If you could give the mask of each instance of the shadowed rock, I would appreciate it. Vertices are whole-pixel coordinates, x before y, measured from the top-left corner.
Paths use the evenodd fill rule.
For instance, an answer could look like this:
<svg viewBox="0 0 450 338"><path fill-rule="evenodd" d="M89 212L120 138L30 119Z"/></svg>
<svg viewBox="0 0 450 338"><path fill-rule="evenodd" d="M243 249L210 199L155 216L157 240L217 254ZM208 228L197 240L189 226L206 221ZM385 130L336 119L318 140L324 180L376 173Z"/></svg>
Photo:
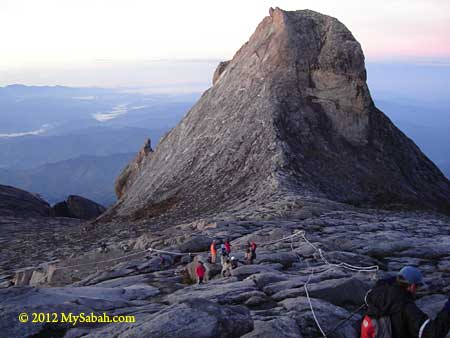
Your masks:
<svg viewBox="0 0 450 338"><path fill-rule="evenodd" d="M151 140L147 139L144 144L144 145L137 155L135 159L127 165L125 169L122 172L117 178L115 184L115 190L117 198L121 198L136 179L140 173L145 161L153 151L151 147Z"/></svg>
<svg viewBox="0 0 450 338"><path fill-rule="evenodd" d="M0 216L27 217L45 217L50 215L50 205L38 196L30 193L26 191L9 186L0 185Z"/></svg>
<svg viewBox="0 0 450 338"><path fill-rule="evenodd" d="M128 324L124 325L118 329L112 325L105 330L92 334L86 336L86 338L93 338L111 336L120 338L133 337L187 338L232 338L241 336L253 329L253 321L248 310L242 306L221 306L215 303L201 299L193 299L169 307L153 315L147 316L141 321L134 324Z"/></svg>
<svg viewBox="0 0 450 338"><path fill-rule="evenodd" d="M67 200L56 204L52 207L52 216L59 217L66 217L84 219L92 219L97 217L103 213L106 209L101 205L95 202L80 196L72 195L67 198Z"/></svg>

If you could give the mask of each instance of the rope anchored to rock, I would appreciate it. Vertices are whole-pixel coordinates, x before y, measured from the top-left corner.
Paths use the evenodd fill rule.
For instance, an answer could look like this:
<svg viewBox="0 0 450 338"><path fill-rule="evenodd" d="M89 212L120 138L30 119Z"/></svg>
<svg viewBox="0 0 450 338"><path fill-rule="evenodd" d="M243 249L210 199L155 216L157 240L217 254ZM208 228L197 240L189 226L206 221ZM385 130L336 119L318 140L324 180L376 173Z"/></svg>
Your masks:
<svg viewBox="0 0 450 338"><path fill-rule="evenodd" d="M325 272L332 268L336 268L345 269L354 272L378 273L379 269L379 265L365 266L356 266L345 262L333 263L326 258L323 250L319 248L308 239L304 230L296 230L293 234L276 240L259 243L259 246L267 246L290 240L290 247L293 253L295 253L300 261L300 256L294 247L294 238L304 242L311 247L325 265L326 269L320 272ZM195 252L177 252L157 249L152 247L129 254L113 258L99 261L66 266L56 267L56 270L64 270L81 267L116 261L146 253L150 253L152 255L162 254L174 256L184 256L188 255L190 257L203 254L209 251ZM318 319L313 306L308 288L309 283L314 275L314 268L311 268L308 263L308 267L311 271L305 284L304 285L305 292L313 318L323 338L328 338ZM337 324L328 334L330 334L334 332L354 316L359 311L364 307L362 306L350 314L350 316ZM38 284L48 277L44 276L36 282ZM237 246L234 247L240 247L243 245Z"/></svg>
<svg viewBox="0 0 450 338"><path fill-rule="evenodd" d="M332 268L341 268L349 270L353 272L372 272L376 274L379 272L379 266L377 265L370 266L364 267L352 265L344 262L337 263L330 263L324 255L323 250L319 248L309 241L306 237L306 233L302 230L301 235L302 239L317 253L322 261L328 268L321 272L327 271ZM325 332L321 326L314 310L308 289L308 285L310 281L314 274L314 269L313 267L307 281L304 285L305 292L313 318L323 338L329 338ZM365 307L365 303L354 311L346 318L337 324L328 334L334 333L334 332L349 320L358 312ZM291 244L292 251L295 252L292 245ZM309 269L309 263L308 266Z"/></svg>

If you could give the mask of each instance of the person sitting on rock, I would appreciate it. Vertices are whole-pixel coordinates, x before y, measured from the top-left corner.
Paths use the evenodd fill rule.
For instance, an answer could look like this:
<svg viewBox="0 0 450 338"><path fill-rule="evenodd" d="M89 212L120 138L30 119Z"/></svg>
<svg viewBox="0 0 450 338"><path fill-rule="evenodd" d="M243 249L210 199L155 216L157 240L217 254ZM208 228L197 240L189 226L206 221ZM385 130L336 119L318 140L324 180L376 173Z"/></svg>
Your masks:
<svg viewBox="0 0 450 338"><path fill-rule="evenodd" d="M197 282L197 284L203 284L204 279L205 277L206 269L203 262L201 261L199 261L196 268Z"/></svg>
<svg viewBox="0 0 450 338"><path fill-rule="evenodd" d="M232 267L230 259L226 259L222 267L222 275L223 277L227 277L231 276L231 271Z"/></svg>
<svg viewBox="0 0 450 338"><path fill-rule="evenodd" d="M406 338L416 337L421 338L444 338L450 330L450 298L434 320L429 319L427 315L418 308L414 301L415 294L418 287L424 284L421 273L417 268L409 266L404 266L396 276L379 281L374 288L367 293L366 298L368 309L361 326L361 338L369 338L380 337L381 330L383 330L383 337Z"/></svg>
<svg viewBox="0 0 450 338"><path fill-rule="evenodd" d="M215 264L216 262L217 251L216 248L216 240L213 240L210 246L211 262L211 264Z"/></svg>

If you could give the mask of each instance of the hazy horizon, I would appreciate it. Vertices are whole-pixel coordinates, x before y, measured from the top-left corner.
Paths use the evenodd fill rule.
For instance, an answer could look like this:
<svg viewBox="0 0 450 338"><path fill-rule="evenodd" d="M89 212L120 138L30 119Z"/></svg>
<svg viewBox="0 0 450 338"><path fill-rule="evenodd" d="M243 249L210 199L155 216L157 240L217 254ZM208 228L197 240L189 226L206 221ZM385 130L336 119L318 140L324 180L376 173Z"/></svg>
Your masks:
<svg viewBox="0 0 450 338"><path fill-rule="evenodd" d="M279 7L286 10L310 9L335 17L347 26L361 45L368 63L450 65L450 2L443 0L420 1L414 0L381 1L373 3L350 0L338 3L331 0L251 0L243 1L230 0L226 4L201 0L194 4L178 1L169 3L138 0L117 0L113 2L104 0L69 0L62 2L54 0L0 0L0 29L4 32L0 49L0 86L14 84L37 85L61 85L75 87L131 88L149 88L156 92L170 92L203 91L210 85L212 74L219 61L230 60L234 54L251 36L260 22L268 15L269 7Z"/></svg>
<svg viewBox="0 0 450 338"><path fill-rule="evenodd" d="M118 62L101 62L54 70L43 68L0 72L0 87L5 87L10 85L45 86L93 87L141 91L156 93L183 93L202 92L212 85L212 76L216 67L222 59L174 60L158 60L132 63ZM375 70L380 67L389 68L395 70L409 68L433 70L434 76L439 78L439 82L445 82L445 86L450 84L450 80L446 81L450 72L450 60L442 59L438 60L409 60L387 61L374 61L366 60L369 84L372 78L376 77ZM417 84L423 86L423 77L427 77L427 83L435 87L436 83L429 80L430 74L423 73L419 74L415 73L410 76L404 70L402 74L411 78L407 81L402 81L406 85L405 92L409 87L413 87ZM383 75L387 88L390 82L397 83L402 80L394 76ZM439 88L447 94L449 92L444 88ZM436 88L428 88L434 92Z"/></svg>
<svg viewBox="0 0 450 338"><path fill-rule="evenodd" d="M443 0L422 1L418 0L379 1L374 3L351 0L337 3L331 0L281 0L277 1L265 0L229 1L225 4L203 0L196 1L195 4L179 1L167 3L138 0L119 0L115 1L97 0L68 0L63 2L54 0L0 0L0 29L8 34L2 35L0 72L52 69L71 69L103 61L117 63L133 63L148 60L195 59L230 59L241 45L245 43L268 12L269 7L279 7L286 10L310 9L335 17L345 24L361 44L367 59L372 62L381 61L427 59L431 60L450 59L450 2Z"/></svg>

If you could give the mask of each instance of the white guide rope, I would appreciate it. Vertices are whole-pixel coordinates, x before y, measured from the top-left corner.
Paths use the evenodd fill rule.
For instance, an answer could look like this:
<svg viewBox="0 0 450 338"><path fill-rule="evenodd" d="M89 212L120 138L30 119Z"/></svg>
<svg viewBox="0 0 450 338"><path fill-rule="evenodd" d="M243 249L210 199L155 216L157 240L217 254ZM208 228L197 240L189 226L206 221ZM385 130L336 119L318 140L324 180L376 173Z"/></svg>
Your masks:
<svg viewBox="0 0 450 338"><path fill-rule="evenodd" d="M340 268L349 270L353 272L371 272L378 273L379 269L378 265L364 267L352 265L345 262L334 263L330 263L324 255L323 250L319 248L308 240L304 230L297 230L292 235L276 240L267 242L259 243L258 246L266 246L289 240L291 249L298 257L300 259L299 254L295 251L294 244L294 238L302 240L312 248L319 256L321 260L327 267L322 273L333 267L336 268ZM152 254L164 254L176 256L183 256L187 255L192 256L202 254L208 251L200 252L175 252L151 248L148 249L122 256L110 259L94 262L59 267L57 270L64 270L84 266L86 266L115 261L149 252ZM323 338L328 338L321 326L314 310L308 290L308 286L314 274L314 268L311 268L311 272L304 287L309 306L315 322L322 335ZM39 283L48 277L44 276L36 283ZM235 246L237 247L243 247L242 246Z"/></svg>

